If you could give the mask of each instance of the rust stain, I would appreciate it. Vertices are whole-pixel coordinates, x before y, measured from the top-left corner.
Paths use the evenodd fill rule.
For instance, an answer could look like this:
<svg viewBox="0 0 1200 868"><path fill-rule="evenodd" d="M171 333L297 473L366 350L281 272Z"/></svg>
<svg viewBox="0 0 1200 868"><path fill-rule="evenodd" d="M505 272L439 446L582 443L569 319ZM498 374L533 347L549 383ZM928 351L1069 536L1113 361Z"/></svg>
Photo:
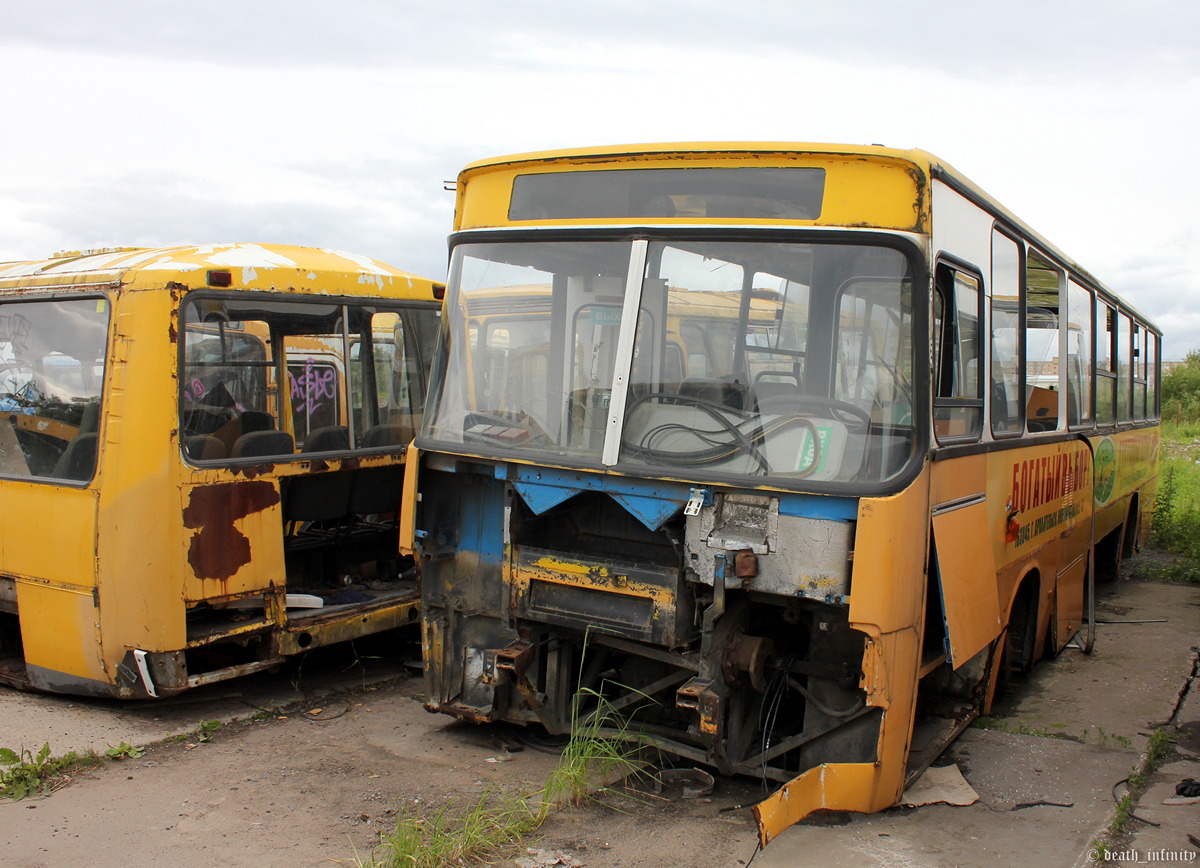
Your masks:
<svg viewBox="0 0 1200 868"><path fill-rule="evenodd" d="M273 483L262 481L248 481L197 487L193 489L183 515L185 526L200 531L192 537L187 559L198 579L226 580L251 560L250 541L235 527L234 522L279 503L279 493Z"/></svg>

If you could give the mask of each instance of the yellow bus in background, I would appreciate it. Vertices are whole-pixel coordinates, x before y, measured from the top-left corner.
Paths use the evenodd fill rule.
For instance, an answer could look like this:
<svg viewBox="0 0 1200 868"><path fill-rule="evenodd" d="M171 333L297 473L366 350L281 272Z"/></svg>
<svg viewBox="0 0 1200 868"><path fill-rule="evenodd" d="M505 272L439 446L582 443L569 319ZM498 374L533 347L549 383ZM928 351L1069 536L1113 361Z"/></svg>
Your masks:
<svg viewBox="0 0 1200 868"><path fill-rule="evenodd" d="M339 251L281 245L233 244L64 254L48 261L0 263L0 663L0 680L17 687L128 699L168 696L194 686L276 666L292 653L416 622L418 599L411 560L398 557L397 530L406 447L420 423L442 286L374 260Z"/></svg>
<svg viewBox="0 0 1200 868"><path fill-rule="evenodd" d="M460 173L443 334L420 435L422 499L414 535L420 558L428 707L468 721L509 721L563 734L581 720L623 718L607 734L764 782L766 798L755 810L763 843L816 809L874 811L887 807L975 716L987 710L1007 678L1073 642L1090 651L1092 586L1136 546L1151 513L1157 475L1160 332L1145 317L952 168L924 151L835 145L701 143L615 147L527 154L475 162Z"/></svg>

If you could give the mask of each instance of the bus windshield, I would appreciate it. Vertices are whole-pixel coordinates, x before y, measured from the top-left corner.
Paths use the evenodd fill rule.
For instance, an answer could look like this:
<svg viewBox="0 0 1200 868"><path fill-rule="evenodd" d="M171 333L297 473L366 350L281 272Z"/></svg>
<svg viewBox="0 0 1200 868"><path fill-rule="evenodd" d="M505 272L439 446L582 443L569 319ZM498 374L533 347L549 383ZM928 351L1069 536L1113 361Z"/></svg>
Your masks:
<svg viewBox="0 0 1200 868"><path fill-rule="evenodd" d="M905 254L891 247L851 244L679 239L650 241L525 241L458 244L452 263L443 385L428 416L427 437L516 455L555 455L567 463L614 464L639 475L708 475L769 476L786 486L819 482L881 483L900 474L914 453L912 266ZM646 257L635 309L626 298L634 255ZM625 329L633 354L621 355L619 343ZM625 324L626 311L637 309L636 322Z"/></svg>

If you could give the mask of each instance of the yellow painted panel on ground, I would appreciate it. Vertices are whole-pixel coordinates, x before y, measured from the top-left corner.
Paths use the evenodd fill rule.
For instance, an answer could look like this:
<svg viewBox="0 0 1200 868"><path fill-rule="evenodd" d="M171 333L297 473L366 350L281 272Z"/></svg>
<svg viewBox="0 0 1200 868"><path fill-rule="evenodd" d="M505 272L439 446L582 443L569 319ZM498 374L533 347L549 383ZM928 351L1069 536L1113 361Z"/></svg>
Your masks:
<svg viewBox="0 0 1200 868"><path fill-rule="evenodd" d="M759 828L760 841L764 846L792 825L817 810L849 810L862 811L879 810L892 804L896 798L894 794L885 799L885 803L869 808L862 805L872 803L867 794L873 793L877 767L868 763L831 763L817 766L789 782L752 809Z"/></svg>

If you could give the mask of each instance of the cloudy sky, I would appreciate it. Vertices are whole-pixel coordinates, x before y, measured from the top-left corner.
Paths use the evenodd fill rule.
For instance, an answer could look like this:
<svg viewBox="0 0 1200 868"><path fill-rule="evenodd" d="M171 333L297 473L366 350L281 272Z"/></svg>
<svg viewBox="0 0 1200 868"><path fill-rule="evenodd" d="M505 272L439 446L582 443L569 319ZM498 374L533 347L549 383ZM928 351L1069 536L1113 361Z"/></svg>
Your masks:
<svg viewBox="0 0 1200 868"><path fill-rule="evenodd" d="M1200 130L1200 6L1193 0L1008 0L1004 3L801 0L539 0L415 2L411 0L190 0L185 4L152 0L0 0L0 93L7 123L0 139L0 259L42 258L56 251L102 246L254 241L318 245L354 250L431 277L443 276L454 198L442 185L471 160L507 153L586 145L689 140L823 141L925 148L957 167L1163 327L1167 359L1200 347L1200 232L1192 216L1200 196L1196 151Z"/></svg>

